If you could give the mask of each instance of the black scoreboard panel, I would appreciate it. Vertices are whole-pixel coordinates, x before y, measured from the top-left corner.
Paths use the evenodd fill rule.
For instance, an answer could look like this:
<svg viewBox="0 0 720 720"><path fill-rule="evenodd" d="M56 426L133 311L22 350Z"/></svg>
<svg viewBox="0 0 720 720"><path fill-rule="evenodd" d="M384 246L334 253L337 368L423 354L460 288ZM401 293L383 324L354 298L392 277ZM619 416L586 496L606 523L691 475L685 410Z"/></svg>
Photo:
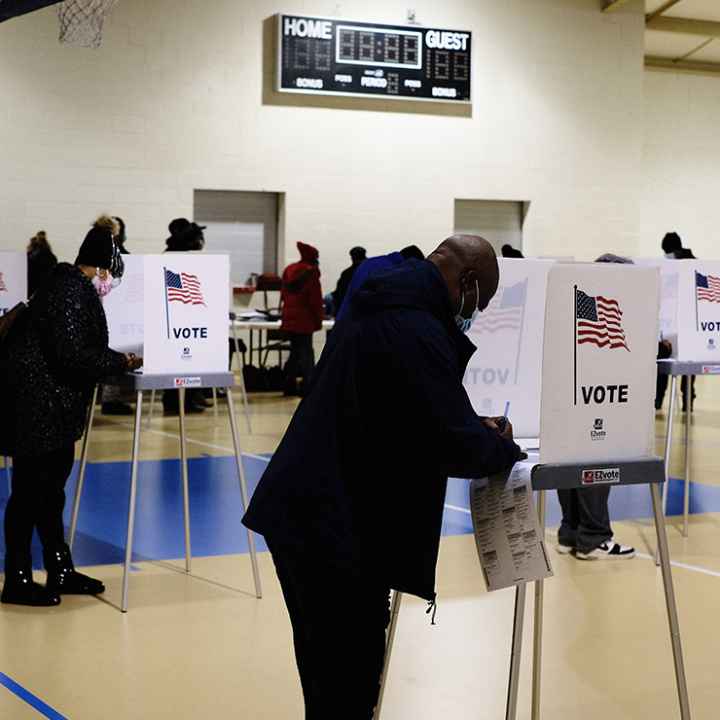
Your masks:
<svg viewBox="0 0 720 720"><path fill-rule="evenodd" d="M471 33L464 31L334 20L325 18L293 15L278 15L279 51L277 74L278 90L282 92L351 95L466 103L471 102Z"/></svg>

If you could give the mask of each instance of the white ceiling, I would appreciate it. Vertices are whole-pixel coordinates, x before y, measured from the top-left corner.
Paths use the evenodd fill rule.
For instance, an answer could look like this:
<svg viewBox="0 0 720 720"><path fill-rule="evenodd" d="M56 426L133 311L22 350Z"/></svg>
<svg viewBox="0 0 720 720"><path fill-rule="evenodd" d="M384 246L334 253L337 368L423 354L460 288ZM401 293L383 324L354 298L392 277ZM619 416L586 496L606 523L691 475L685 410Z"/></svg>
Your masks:
<svg viewBox="0 0 720 720"><path fill-rule="evenodd" d="M720 37L713 37L720 33L720 0L681 0L662 12L661 18L678 18L719 23L716 33L708 34L699 34L651 29L653 14L667 4L667 0L646 0L645 6L649 24L645 34L645 57L662 59L680 65L685 69L692 69L692 63L717 64L717 71L720 72ZM715 70L711 66L705 70Z"/></svg>

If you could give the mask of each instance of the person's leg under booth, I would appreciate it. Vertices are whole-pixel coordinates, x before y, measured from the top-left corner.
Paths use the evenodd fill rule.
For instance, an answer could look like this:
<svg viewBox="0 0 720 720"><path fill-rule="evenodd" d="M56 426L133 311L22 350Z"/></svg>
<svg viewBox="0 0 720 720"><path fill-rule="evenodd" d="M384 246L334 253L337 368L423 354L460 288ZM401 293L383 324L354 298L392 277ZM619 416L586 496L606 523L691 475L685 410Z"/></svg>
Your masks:
<svg viewBox="0 0 720 720"><path fill-rule="evenodd" d="M64 545L63 511L65 503L65 485L71 473L74 461L74 442L52 452L35 456L17 456L13 458L12 491L5 513L5 530L6 550L7 556L21 558L29 556L33 530L36 526L44 548Z"/></svg>
<svg viewBox="0 0 720 720"><path fill-rule="evenodd" d="M298 343L299 365L300 374L302 381L301 393L305 394L309 387L315 364L315 357L313 345L313 334L298 336Z"/></svg>
<svg viewBox="0 0 720 720"><path fill-rule="evenodd" d="M306 720L371 720L377 700L385 650L385 633L389 620L389 588L368 580L362 580L352 573L329 567L311 553L305 554L295 548L269 543L293 629L295 654L305 702Z"/></svg>
<svg viewBox="0 0 720 720"><path fill-rule="evenodd" d="M576 548L578 527L580 521L579 516L579 511L577 499L577 491L573 490L558 490L557 492L562 511L562 518L560 527L558 533L558 550L562 553L570 552Z"/></svg>

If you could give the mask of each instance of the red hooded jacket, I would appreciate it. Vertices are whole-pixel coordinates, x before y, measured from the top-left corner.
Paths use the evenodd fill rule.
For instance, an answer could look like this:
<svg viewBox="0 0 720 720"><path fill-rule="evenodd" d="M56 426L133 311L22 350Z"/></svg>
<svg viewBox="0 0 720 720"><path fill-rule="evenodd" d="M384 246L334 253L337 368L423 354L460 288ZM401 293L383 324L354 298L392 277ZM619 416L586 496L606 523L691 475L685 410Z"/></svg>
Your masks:
<svg viewBox="0 0 720 720"><path fill-rule="evenodd" d="M298 241L297 246L301 256L301 260L288 266L285 270L282 277L282 330L299 334L310 334L321 329L324 312L324 308L320 282L320 273L317 262L319 256L318 249Z"/></svg>

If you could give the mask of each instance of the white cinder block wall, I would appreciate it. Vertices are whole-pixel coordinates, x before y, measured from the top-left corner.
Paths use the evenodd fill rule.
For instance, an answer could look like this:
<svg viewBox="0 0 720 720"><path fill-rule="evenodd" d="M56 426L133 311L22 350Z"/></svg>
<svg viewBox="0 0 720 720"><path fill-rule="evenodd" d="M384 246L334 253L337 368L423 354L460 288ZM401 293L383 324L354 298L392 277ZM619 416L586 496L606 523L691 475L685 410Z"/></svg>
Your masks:
<svg viewBox="0 0 720 720"><path fill-rule="evenodd" d="M404 23L408 2L369 0L267 3L256 0L121 0L106 27L104 47L96 51L59 47L55 14L51 8L0 25L0 249L19 248L36 229L45 228L60 255L70 260L93 215L106 210L126 218L132 251L161 251L169 219L192 213L193 189L272 190L286 193L285 236L291 259L297 239L319 245L325 286L333 286L352 245L364 244L373 255L415 242L428 252L452 230L454 198L531 200L525 235L527 252L591 258L604 251L638 252L643 124L643 6L634 0L617 13L601 14L601 0L413 0L419 23L473 31L474 108L471 118L390 112L264 105L262 101L262 20L279 11L338 16L350 19Z"/></svg>
<svg viewBox="0 0 720 720"><path fill-rule="evenodd" d="M716 77L647 72L644 77L645 138L642 170L641 249L643 255L658 255L661 238L668 231L675 230L680 234L686 246L691 247L698 257L720 259L720 234L718 218L718 204L720 197L720 79Z"/></svg>

